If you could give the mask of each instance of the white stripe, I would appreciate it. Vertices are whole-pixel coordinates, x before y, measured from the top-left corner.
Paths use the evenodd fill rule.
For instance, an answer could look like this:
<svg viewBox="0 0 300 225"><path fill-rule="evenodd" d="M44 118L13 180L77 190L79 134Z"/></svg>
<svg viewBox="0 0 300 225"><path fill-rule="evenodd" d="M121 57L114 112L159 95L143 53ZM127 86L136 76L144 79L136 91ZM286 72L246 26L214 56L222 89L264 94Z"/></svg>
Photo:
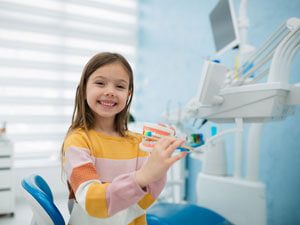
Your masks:
<svg viewBox="0 0 300 225"><path fill-rule="evenodd" d="M89 188L90 185L94 183L98 183L101 184L101 181L99 180L89 180L85 182L84 182L81 184L79 186L75 194L76 199L78 203L82 208L83 209L85 209L85 205L87 192Z"/></svg>
<svg viewBox="0 0 300 225"><path fill-rule="evenodd" d="M97 218L89 216L85 209L85 204L86 194L89 187L92 183L96 182L101 184L102 183L98 180L90 180L81 184L78 188L75 194L78 203L79 204L75 203L70 217L69 224L74 225L90 224L97 225L110 225L115 224L122 225L126 225L142 215L145 214L145 210L144 210L136 204L135 204L128 208L121 211L110 217L106 218Z"/></svg>
<svg viewBox="0 0 300 225"><path fill-rule="evenodd" d="M130 223L135 219L139 217L144 214L146 212L142 209L136 204L124 210L123 210L112 216L107 218L97 218L89 216L86 211L82 209L79 205L75 203L74 208L73 208L69 222L69 224L74 225L90 224L97 225L126 225Z"/></svg>

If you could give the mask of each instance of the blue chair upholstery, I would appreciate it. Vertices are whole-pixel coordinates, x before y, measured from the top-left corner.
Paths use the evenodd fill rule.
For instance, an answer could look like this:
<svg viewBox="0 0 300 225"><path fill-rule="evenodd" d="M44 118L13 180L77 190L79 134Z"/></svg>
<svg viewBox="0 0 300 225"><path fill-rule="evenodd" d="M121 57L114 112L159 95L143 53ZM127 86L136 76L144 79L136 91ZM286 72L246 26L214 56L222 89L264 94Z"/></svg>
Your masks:
<svg viewBox="0 0 300 225"><path fill-rule="evenodd" d="M164 203L157 203L147 211L147 215L146 216L148 225L180 225L184 224L193 225L229 225L232 224L223 217L216 213L208 209L198 206L191 204L186 204Z"/></svg>
<svg viewBox="0 0 300 225"><path fill-rule="evenodd" d="M34 225L66 225L62 215L56 206L53 200L53 196L51 191L47 183L42 177L38 175L33 174L23 178L22 182L22 186L25 190L24 193L26 198L29 202L33 211L33 216L31 224Z"/></svg>

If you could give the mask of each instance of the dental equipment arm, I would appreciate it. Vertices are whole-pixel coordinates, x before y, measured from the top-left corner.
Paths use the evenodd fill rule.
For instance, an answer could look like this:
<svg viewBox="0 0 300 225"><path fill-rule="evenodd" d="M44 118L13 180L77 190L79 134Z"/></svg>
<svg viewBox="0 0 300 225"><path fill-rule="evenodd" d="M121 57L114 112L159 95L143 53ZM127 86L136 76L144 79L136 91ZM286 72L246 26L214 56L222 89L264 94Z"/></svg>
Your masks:
<svg viewBox="0 0 300 225"><path fill-rule="evenodd" d="M291 63L295 55L300 50L300 20L297 18L290 18L274 32L268 40L252 55L246 60L247 66L240 66L238 70L230 69L221 64L210 61L205 61L203 67L201 79L197 96L190 101L181 111L180 114L169 113L169 116L165 117L166 120L174 124L183 122L191 118L204 118L214 122L229 123L235 122L235 118L243 118L243 122L261 122L278 120L282 120L295 112L295 105L300 104L299 89L299 84L291 86L288 82ZM264 83L254 83L261 79L268 74L268 80ZM254 78L250 78L251 74L260 70L264 70ZM250 64L254 65L251 69L247 68ZM270 66L267 65L270 60Z"/></svg>
<svg viewBox="0 0 300 225"><path fill-rule="evenodd" d="M238 68L237 75L230 74L229 79L231 79L231 86L237 86L241 85L246 84L246 79L272 59L269 76L269 82L281 82L288 83L288 80L291 62L294 56L299 49L300 45L299 35L300 33L300 20L297 18L290 18L275 31L268 40L264 43L260 49L247 59L245 61L246 66ZM245 73L248 66L252 64L256 65ZM262 56L260 60L256 63L256 60L261 56Z"/></svg>

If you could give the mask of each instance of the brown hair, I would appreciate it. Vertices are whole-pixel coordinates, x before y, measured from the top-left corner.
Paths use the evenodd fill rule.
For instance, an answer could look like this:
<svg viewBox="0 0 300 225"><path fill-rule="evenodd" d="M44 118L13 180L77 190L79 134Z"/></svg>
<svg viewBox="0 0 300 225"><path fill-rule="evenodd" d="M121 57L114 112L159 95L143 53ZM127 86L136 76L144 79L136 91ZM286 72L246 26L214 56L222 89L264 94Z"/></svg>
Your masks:
<svg viewBox="0 0 300 225"><path fill-rule="evenodd" d="M89 107L85 98L86 94L86 85L89 78L97 69L103 66L114 63L120 63L128 73L129 77L129 87L130 95L128 99L125 108L121 112L116 115L115 120L114 126L116 131L122 136L126 136L126 132L128 129L129 111L132 99L134 86L133 83L133 73L131 68L129 64L125 58L121 55L117 53L104 52L96 55L91 58L88 62L84 68L82 73L80 82L76 90L75 105L72 117L72 122L69 128L66 136L74 130L78 128L85 129L87 135L89 138L88 130L92 128L94 121L94 116L93 112ZM62 145L61 154L61 159L63 162L64 154L64 145Z"/></svg>

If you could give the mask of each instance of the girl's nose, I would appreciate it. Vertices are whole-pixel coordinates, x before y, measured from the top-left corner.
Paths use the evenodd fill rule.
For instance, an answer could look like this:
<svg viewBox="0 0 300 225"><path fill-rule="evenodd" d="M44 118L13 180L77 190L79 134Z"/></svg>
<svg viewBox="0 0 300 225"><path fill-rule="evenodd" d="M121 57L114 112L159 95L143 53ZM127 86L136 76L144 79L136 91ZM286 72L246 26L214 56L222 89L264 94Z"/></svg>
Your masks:
<svg viewBox="0 0 300 225"><path fill-rule="evenodd" d="M105 91L105 95L108 96L114 96L115 95L114 88L110 86L108 86Z"/></svg>

